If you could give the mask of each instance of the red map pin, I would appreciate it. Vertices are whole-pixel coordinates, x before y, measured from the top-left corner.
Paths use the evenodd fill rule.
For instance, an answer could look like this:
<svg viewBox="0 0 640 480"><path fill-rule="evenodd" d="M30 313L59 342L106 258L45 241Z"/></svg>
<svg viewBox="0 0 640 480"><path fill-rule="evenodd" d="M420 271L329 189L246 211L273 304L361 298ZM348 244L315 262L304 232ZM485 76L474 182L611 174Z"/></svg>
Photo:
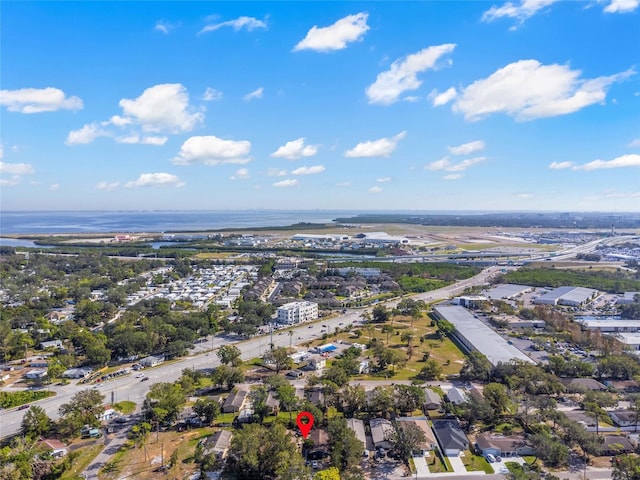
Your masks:
<svg viewBox="0 0 640 480"><path fill-rule="evenodd" d="M308 412L304 411L299 413L296 419L296 422L301 432L304 439L306 439L314 423L314 418L312 414Z"/></svg>

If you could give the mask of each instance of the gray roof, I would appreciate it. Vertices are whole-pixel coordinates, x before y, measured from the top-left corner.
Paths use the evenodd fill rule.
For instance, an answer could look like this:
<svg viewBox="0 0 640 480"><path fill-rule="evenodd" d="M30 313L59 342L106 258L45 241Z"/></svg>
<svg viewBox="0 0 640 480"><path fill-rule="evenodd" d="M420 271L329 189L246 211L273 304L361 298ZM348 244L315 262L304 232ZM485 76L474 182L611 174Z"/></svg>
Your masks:
<svg viewBox="0 0 640 480"><path fill-rule="evenodd" d="M363 443L363 447L366 446L366 436L365 431L364 424L362 420L353 418L350 418L346 420L348 428L354 431L356 438Z"/></svg>
<svg viewBox="0 0 640 480"><path fill-rule="evenodd" d="M515 359L524 361L528 363L536 363L514 346L507 343L505 339L496 333L489 327L476 318L464 308L459 306L437 305L434 309L440 317L444 318L455 326L458 333L468 341L478 351L486 356L493 366L499 363L506 363Z"/></svg>
<svg viewBox="0 0 640 480"><path fill-rule="evenodd" d="M433 403L440 404L441 402L441 398L439 394L429 388L425 388L424 390L425 394L425 403Z"/></svg>
<svg viewBox="0 0 640 480"><path fill-rule="evenodd" d="M453 449L466 450L469 445L469 441L465 434L462 430L457 420L433 420L433 429L443 450Z"/></svg>
<svg viewBox="0 0 640 480"><path fill-rule="evenodd" d="M233 392L227 396L226 401L225 399L224 407L232 406L237 408L241 407L244 402L246 395L247 397L247 392L243 390L236 391L238 392Z"/></svg>
<svg viewBox="0 0 640 480"><path fill-rule="evenodd" d="M466 392L456 387L452 387L452 388L448 390L446 394L447 398L451 403L455 404L459 404L463 403L467 401L468 397Z"/></svg>
<svg viewBox="0 0 640 480"><path fill-rule="evenodd" d="M529 286L514 284L501 284L495 286L489 290L486 294L487 297L493 299L510 299L531 289L531 287Z"/></svg>
<svg viewBox="0 0 640 480"><path fill-rule="evenodd" d="M225 430L220 430L207 439L205 447L207 451L211 451L223 453L230 447L231 441L233 435L231 431Z"/></svg>
<svg viewBox="0 0 640 480"><path fill-rule="evenodd" d="M388 437L394 430L392 423L389 420L381 418L375 418L370 420L371 433L374 444L381 443L387 441Z"/></svg>
<svg viewBox="0 0 640 480"><path fill-rule="evenodd" d="M550 301L556 301L565 300L573 302L582 303L592 297L598 291L582 287L564 286L563 287L559 287L539 297L534 303L538 302L538 300L542 303Z"/></svg>

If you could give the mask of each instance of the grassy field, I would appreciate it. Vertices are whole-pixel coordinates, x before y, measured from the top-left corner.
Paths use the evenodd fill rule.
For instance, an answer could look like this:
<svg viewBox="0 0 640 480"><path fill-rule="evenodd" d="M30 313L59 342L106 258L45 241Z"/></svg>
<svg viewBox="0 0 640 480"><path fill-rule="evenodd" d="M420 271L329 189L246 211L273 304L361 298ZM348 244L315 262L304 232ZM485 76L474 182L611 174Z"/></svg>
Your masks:
<svg viewBox="0 0 640 480"><path fill-rule="evenodd" d="M131 401L121 401L121 402L114 403L113 408L119 412L126 415L134 412L136 407L136 403Z"/></svg>
<svg viewBox="0 0 640 480"><path fill-rule="evenodd" d="M79 450L79 455L72 461L70 466L59 479L61 480L74 480L82 478L80 475L89 465L94 458L101 452L104 447L104 445L100 442L90 446L84 447Z"/></svg>
<svg viewBox="0 0 640 480"><path fill-rule="evenodd" d="M437 333L437 328L431 325L431 320L425 316L414 321L411 327L411 318L395 316L388 324L394 326L394 332L388 336L388 347L407 352L407 344L401 340L403 333L410 332L414 338L412 339L413 353L402 368L391 369L373 374L355 376L354 379L367 380L376 380L382 378L391 378L399 380L410 380L416 377L424 365L423 358L425 353L429 353L429 358L437 361L442 367L444 376L459 373L464 363L465 356L456 344L447 338L439 339ZM310 346L317 346L329 342L340 340L348 342L367 343L374 338L387 345L387 334L382 332L382 324L369 324L354 329L350 332L341 332L337 334L329 334L326 339L319 339L309 343ZM370 356L373 354L366 349L364 356ZM358 337L353 331L360 330L362 334Z"/></svg>

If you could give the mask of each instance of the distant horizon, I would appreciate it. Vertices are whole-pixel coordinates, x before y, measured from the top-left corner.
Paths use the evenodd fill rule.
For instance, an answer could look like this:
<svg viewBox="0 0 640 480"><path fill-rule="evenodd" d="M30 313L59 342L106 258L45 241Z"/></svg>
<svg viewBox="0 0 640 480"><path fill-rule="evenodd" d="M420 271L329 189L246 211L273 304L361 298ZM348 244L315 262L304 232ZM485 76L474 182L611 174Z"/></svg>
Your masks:
<svg viewBox="0 0 640 480"><path fill-rule="evenodd" d="M221 213L244 212L268 212L309 213L314 212L318 213L345 212L353 215L366 214L419 214L442 215L462 214L477 215L497 213L513 214L511 213L560 213L564 214L581 213L617 215L624 214L640 215L640 211L617 211L595 210L516 210L498 209L492 210L480 209L476 210L468 209L453 210L395 209L349 209L319 208L297 209L262 208L222 209L197 209L189 208L187 209L68 209L40 209L36 210L22 209L0 209L0 218L3 214L18 213L131 213L167 213L196 212L201 213L210 212Z"/></svg>

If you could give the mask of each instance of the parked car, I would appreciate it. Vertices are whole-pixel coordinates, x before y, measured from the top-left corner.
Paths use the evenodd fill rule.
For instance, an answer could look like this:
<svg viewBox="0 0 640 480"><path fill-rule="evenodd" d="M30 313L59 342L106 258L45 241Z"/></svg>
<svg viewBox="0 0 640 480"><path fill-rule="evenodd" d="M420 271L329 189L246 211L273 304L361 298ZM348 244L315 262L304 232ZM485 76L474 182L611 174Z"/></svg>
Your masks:
<svg viewBox="0 0 640 480"><path fill-rule="evenodd" d="M144 377L140 380L142 382L150 380L148 379L150 378L146 376Z"/></svg>
<svg viewBox="0 0 640 480"><path fill-rule="evenodd" d="M494 455L490 454L486 454L486 460L490 463L495 463L496 461L496 457Z"/></svg>
<svg viewBox="0 0 640 480"><path fill-rule="evenodd" d="M29 407L31 406L26 404L24 405L19 406L17 410L23 410L31 408Z"/></svg>

